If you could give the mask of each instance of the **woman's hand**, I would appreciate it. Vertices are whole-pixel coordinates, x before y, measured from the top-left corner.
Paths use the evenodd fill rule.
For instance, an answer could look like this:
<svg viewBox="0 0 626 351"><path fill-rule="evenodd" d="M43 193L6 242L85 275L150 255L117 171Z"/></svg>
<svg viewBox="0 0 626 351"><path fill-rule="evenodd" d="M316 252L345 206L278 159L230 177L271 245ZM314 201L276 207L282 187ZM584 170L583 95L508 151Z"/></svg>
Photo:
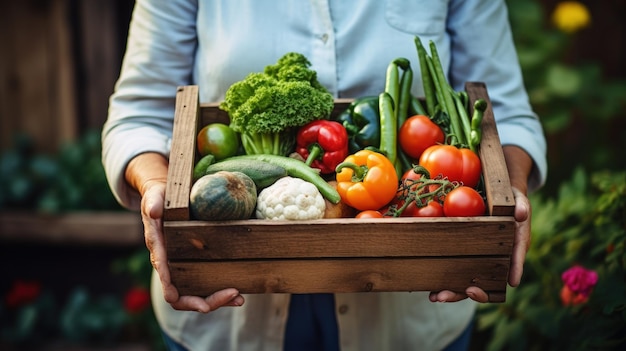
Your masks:
<svg viewBox="0 0 626 351"><path fill-rule="evenodd" d="M503 149L515 201L514 217L516 221L515 235L508 279L509 286L515 287L520 284L526 254L530 246L531 232L531 208L529 200L527 196L527 181L533 165L532 161L526 152L519 148L514 146L505 146ZM488 302L488 296L485 291L478 287L474 286L470 286L462 293L458 293L446 290L437 292L431 292L429 297L431 302L454 302L462 300L468 297L478 302Z"/></svg>
<svg viewBox="0 0 626 351"><path fill-rule="evenodd" d="M154 153L146 153L138 156L131 161L126 170L126 178L130 185L139 191L142 196L141 207L141 212L146 245L150 253L151 264L158 273L163 289L164 298L174 309L181 310L195 311L207 313L223 306L241 306L245 301L236 289L224 289L204 298L196 296L180 296L176 287L172 284L167 260L167 256L162 228L163 224L162 219L163 215L167 170L167 161L162 155Z"/></svg>

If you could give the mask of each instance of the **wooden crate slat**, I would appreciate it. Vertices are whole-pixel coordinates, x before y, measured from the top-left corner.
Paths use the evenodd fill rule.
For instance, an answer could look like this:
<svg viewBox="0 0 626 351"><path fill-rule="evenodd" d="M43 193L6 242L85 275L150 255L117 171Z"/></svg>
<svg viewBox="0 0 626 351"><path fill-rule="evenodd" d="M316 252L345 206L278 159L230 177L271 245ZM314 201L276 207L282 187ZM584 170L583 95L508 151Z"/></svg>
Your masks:
<svg viewBox="0 0 626 351"><path fill-rule="evenodd" d="M489 213L493 216L512 216L514 211L514 199L512 191L508 172L503 154L501 145L497 130L494 114L485 84L481 82L468 82L465 87L469 97L470 113L470 117L473 112L473 106L475 101L479 99L483 99L487 101L488 105L483 117L482 126L482 138L479 151L480 156L483 166L483 176L487 198L487 202Z"/></svg>
<svg viewBox="0 0 626 351"><path fill-rule="evenodd" d="M413 219L407 218L348 221L340 219L331 219L299 222L254 220L212 223L198 221L165 223L168 243L168 256L170 260L185 259L201 260L244 259L338 257L368 257L383 256L388 257L419 256L500 255L510 254L513 243L514 219L507 217L490 217L478 219L474 218L429 218Z"/></svg>
<svg viewBox="0 0 626 351"><path fill-rule="evenodd" d="M169 157L168 180L166 187L164 211L164 220L190 220L189 207L189 199L192 180L195 157L197 128L197 122L199 106L197 86L185 86L178 88L176 96L176 105L173 130L173 140Z"/></svg>
<svg viewBox="0 0 626 351"><path fill-rule="evenodd" d="M243 293L316 293L333 292L337 293L403 291L437 291L445 289L463 291L470 285L477 286L488 292L494 292L494 299L501 299L506 286L506 277L508 273L508 257L484 257L479 260L470 258L463 258L355 259L278 260L230 261L208 262L170 262L170 269L173 275L174 283L181 294L205 296L207 292L233 287Z"/></svg>

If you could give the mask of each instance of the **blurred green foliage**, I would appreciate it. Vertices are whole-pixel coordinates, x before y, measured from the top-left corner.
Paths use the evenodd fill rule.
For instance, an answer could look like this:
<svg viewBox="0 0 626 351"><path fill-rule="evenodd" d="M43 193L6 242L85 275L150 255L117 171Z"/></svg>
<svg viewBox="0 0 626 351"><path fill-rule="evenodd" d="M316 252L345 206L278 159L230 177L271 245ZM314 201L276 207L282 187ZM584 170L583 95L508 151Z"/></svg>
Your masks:
<svg viewBox="0 0 626 351"><path fill-rule="evenodd" d="M626 157L622 154L626 147L626 123L625 119L626 101L626 77L607 77L602 66L603 52L599 52L595 59L582 59L573 53L573 47L586 44L579 40L578 33L564 33L551 23L550 8L545 7L545 1L533 0L507 0L512 29L525 82L533 108L540 116L548 140L549 178L545 191L555 192L560 182L568 178L577 166L583 164L591 169L610 169L617 170L626 169Z"/></svg>
<svg viewBox="0 0 626 351"><path fill-rule="evenodd" d="M503 304L481 305L478 315L478 329L489 334L487 350L626 350L626 172L599 172L589 175L580 168L574 172L573 178L562 184L555 198L546 198L539 194L533 194L532 243L526 258L523 278L519 287L507 290L507 301ZM586 303L574 306L563 306L559 294L563 285L561 274L576 263L599 273L599 280Z"/></svg>
<svg viewBox="0 0 626 351"><path fill-rule="evenodd" d="M42 286L40 291L32 300L9 303L8 295L16 292L6 292L0 300L0 348L5 347L12 349L38 350L51 341L63 341L66 346L94 349L106 348L123 343L139 343L150 346L151 351L165 350L160 330L149 302L149 288L151 268L148 250L140 249L130 256L117 259L112 264L112 271L120 278L129 278L130 281L126 291L121 293L99 293L82 286L74 286L67 296L61 298L52 293L50 287ZM126 301L131 293L138 289L142 291L147 302L145 306L128 306ZM29 283L40 285L36 280Z"/></svg>
<svg viewBox="0 0 626 351"><path fill-rule="evenodd" d="M48 155L35 151L33 140L29 135L19 134L15 136L13 147L3 152L0 156L0 208L35 210L46 213L57 213L65 211L82 210L122 210L121 206L117 203L108 186L101 160L101 148L100 133L97 129L86 132L76 141L63 145L55 155Z"/></svg>
<svg viewBox="0 0 626 351"><path fill-rule="evenodd" d="M576 33L565 33L552 26L544 2L536 0L508 0L512 27L531 103L541 118L548 141L549 180L545 187L530 197L533 208L531 246L526 258L523 278L519 287L507 289L507 303L480 305L477 316L478 334L486 341L483 350L609 350L626 349L626 159L623 154L626 149L626 130L624 120L626 101L626 79L622 77L607 77L602 68L602 57L583 61L571 54L572 47L579 44ZM565 306L560 299L560 291L563 286L561 274L576 264L599 273L599 280L587 302L573 306Z"/></svg>

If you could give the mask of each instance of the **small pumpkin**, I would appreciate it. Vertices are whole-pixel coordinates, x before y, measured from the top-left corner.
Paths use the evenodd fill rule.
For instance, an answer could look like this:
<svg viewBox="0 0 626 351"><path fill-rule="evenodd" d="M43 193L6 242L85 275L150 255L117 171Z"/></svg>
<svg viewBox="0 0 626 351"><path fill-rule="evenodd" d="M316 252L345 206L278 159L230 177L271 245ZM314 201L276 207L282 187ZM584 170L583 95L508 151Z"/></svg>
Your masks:
<svg viewBox="0 0 626 351"><path fill-rule="evenodd" d="M190 209L192 214L195 219L204 220L227 220L246 219L250 218L255 209L257 200L257 190L255 184L251 178L242 172L220 171L215 173L203 176L196 181L193 185L190 192Z"/></svg>

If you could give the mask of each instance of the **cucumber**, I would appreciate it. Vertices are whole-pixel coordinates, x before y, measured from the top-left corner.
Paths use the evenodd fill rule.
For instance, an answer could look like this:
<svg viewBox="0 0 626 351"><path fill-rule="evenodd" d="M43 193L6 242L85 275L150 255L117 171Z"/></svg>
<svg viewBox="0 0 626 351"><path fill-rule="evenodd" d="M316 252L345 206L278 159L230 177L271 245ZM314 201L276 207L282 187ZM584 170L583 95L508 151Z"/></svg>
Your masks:
<svg viewBox="0 0 626 351"><path fill-rule="evenodd" d="M319 174L319 170L312 168L301 161L296 159L284 156L265 154L256 154L254 155L245 155L235 156L226 160L231 160L240 161L245 167L249 167L249 164L253 162L260 161L283 167L289 176L300 178L314 184L325 198L334 204L340 203L341 198L335 187L334 187L324 180Z"/></svg>
<svg viewBox="0 0 626 351"><path fill-rule="evenodd" d="M199 160L197 164L195 166L193 172L193 182L195 182L201 177L206 174L205 173L206 168L215 162L215 157L211 154L207 154Z"/></svg>
<svg viewBox="0 0 626 351"><path fill-rule="evenodd" d="M235 157L231 157L210 165L205 169L205 174L212 174L221 171L237 171L245 174L253 180L258 190L259 191L272 184L279 179L288 175L288 173L284 167L260 160L240 160Z"/></svg>

